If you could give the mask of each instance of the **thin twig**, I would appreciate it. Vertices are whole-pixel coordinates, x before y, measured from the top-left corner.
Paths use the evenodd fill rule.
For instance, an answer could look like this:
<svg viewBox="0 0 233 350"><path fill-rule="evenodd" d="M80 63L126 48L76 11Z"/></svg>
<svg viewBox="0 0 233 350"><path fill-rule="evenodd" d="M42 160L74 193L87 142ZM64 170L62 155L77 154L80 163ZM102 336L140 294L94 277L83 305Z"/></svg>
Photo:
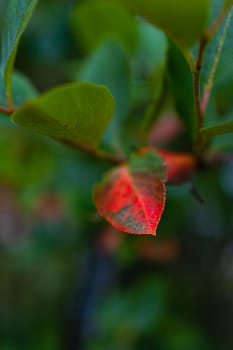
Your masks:
<svg viewBox="0 0 233 350"><path fill-rule="evenodd" d="M193 80L194 98L195 111L197 124L196 126L197 130L197 133L202 126L203 120L203 116L202 111L200 107L200 71L197 71L193 73Z"/></svg>

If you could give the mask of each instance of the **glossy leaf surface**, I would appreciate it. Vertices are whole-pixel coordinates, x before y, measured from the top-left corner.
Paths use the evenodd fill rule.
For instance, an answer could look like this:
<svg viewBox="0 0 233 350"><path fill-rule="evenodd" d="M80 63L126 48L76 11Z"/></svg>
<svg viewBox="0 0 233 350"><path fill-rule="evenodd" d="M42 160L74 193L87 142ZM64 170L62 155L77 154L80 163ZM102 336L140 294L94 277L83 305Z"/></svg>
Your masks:
<svg viewBox="0 0 233 350"><path fill-rule="evenodd" d="M148 152L143 155L135 155L131 157L129 163L115 168L106 175L101 183L95 186L94 193L94 200L100 215L105 217L105 219L118 229L129 233L142 234L149 234L156 235L156 229L164 209L165 201L165 192L166 168L161 158L156 153Z"/></svg>
<svg viewBox="0 0 233 350"><path fill-rule="evenodd" d="M38 0L9 0L6 6L6 11L0 40L1 44L1 62L0 67L1 71L1 75L5 82L8 99L11 99L11 77L15 58L20 39L30 19Z"/></svg>
<svg viewBox="0 0 233 350"><path fill-rule="evenodd" d="M53 89L37 98L27 102L13 114L13 122L19 125L53 138L58 139L75 141L80 144L87 147L93 148L97 147L104 132L112 116L114 108L114 100L108 89L105 87L89 83L72 83Z"/></svg>

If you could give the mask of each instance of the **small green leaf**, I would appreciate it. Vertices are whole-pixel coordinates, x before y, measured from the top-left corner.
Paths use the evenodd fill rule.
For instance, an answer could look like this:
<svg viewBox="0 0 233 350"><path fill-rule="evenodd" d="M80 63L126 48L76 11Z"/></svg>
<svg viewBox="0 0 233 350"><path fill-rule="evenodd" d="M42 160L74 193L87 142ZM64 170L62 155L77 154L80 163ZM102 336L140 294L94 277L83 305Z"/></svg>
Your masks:
<svg viewBox="0 0 233 350"><path fill-rule="evenodd" d="M6 9L5 19L3 24L1 36L1 56L0 71L1 75L5 82L6 92L8 98L11 102L11 77L15 58L20 39L29 21L33 11L38 1L39 0L9 0Z"/></svg>
<svg viewBox="0 0 233 350"><path fill-rule="evenodd" d="M224 123L209 127L205 128L203 128L200 130L202 138L203 138L204 142L208 142L209 141L214 137L222 135L229 133L233 133L233 121L229 121L229 122Z"/></svg>
<svg viewBox="0 0 233 350"><path fill-rule="evenodd" d="M103 134L112 116L114 108L114 99L106 87L88 83L71 83L51 90L37 98L27 102L13 114L12 118L13 122L24 127L55 139L75 141L84 146L92 148L97 148Z"/></svg>
<svg viewBox="0 0 233 350"><path fill-rule="evenodd" d="M189 48L199 40L203 32L207 26L210 8L210 1L208 0L155 0L125 0L127 1L117 0L123 3L125 3L131 10L147 19L150 22L162 30L182 48L187 50Z"/></svg>
<svg viewBox="0 0 233 350"><path fill-rule="evenodd" d="M75 10L72 17L72 26L77 39L78 44L86 51L89 52L95 48L104 41L108 39L113 39L120 42L130 53L135 49L137 40L137 20L131 15L121 6L116 3L104 0L106 1L89 2L80 4L79 3Z"/></svg>

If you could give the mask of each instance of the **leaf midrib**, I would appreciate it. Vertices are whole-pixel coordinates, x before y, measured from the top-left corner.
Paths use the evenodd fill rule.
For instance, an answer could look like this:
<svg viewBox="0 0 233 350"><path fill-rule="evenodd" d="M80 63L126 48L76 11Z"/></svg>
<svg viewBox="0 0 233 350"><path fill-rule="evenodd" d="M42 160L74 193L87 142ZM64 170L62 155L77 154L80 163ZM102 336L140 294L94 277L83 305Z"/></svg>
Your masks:
<svg viewBox="0 0 233 350"><path fill-rule="evenodd" d="M147 225L154 234L154 231L151 225L150 218L147 213L147 211L144 202L142 198L142 196L138 190L136 184L135 186L134 181L133 174L130 173L130 171L126 165L125 167L125 171L126 177L128 177L130 183L135 194L138 199L145 217L147 224Z"/></svg>

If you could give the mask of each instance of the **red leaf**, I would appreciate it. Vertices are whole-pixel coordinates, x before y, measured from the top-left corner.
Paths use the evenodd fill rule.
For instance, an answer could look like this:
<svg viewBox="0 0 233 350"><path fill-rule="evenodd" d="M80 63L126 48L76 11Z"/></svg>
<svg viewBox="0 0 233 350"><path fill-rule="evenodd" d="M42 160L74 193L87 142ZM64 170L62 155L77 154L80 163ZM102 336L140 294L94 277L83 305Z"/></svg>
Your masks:
<svg viewBox="0 0 233 350"><path fill-rule="evenodd" d="M139 151L140 154L144 154L150 151L154 152L162 157L167 167L168 172L167 181L168 183L173 184L178 184L186 182L191 180L191 179L196 167L196 161L194 157L192 155L184 153L175 153L162 150L155 148L151 146L152 147L145 147L140 150Z"/></svg>
<svg viewBox="0 0 233 350"><path fill-rule="evenodd" d="M164 182L166 174L166 169L161 158L150 152L142 156L135 156L126 164L115 168L106 175L101 184L96 185L94 191L94 199L99 213L116 228L129 233L142 234L150 234L155 235L158 224L164 209L165 201L165 186Z"/></svg>

